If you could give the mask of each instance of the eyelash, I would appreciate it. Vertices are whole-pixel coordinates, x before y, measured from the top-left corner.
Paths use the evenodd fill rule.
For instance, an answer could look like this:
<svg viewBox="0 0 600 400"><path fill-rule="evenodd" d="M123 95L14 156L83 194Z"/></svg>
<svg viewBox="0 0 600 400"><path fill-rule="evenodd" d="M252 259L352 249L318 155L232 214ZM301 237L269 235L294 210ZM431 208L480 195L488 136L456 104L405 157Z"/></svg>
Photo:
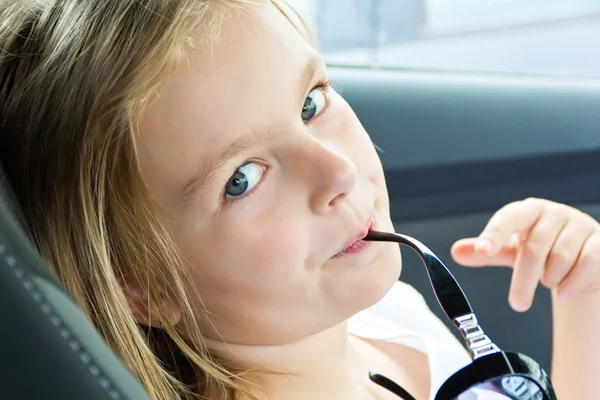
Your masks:
<svg viewBox="0 0 600 400"><path fill-rule="evenodd" d="M262 186L267 173L269 172L269 168L263 163L252 159L248 159L235 168L234 173L241 168L248 164L253 163L262 164L265 170L261 179L251 191L246 194L228 199L225 198L225 187L221 194L222 203L223 207L227 207L239 201L248 199L259 191Z"/></svg>
<svg viewBox="0 0 600 400"><path fill-rule="evenodd" d="M255 188L245 195L234 197L230 199L226 200L225 197L225 191L222 192L221 197L223 206L227 207L239 201L248 199L259 191L262 186L262 184L266 176L263 174L261 181L257 184ZM320 89L324 91L331 87L331 83L329 79L321 79L314 87L310 89L309 93L317 89ZM248 164L256 161L250 159L245 161L235 168L234 172ZM327 101L325 107L321 110L321 114L325 112L329 106L330 101ZM268 174L268 166L267 169L264 174Z"/></svg>
<svg viewBox="0 0 600 400"><path fill-rule="evenodd" d="M239 201L246 200L248 199L258 192L262 186L262 180L261 178L261 182L259 182L255 188L254 188L248 193L241 196L234 197L230 199L225 199L223 195L223 199L222 204L223 204L223 208L226 208L238 202Z"/></svg>
<svg viewBox="0 0 600 400"><path fill-rule="evenodd" d="M324 92L331 87L331 83L329 79L322 79L311 89L310 89L309 93L317 89L319 89ZM325 93L326 103L324 107L321 111L319 115L305 123L308 124L315 118L317 118L325 113L328 109L330 104L330 99Z"/></svg>
<svg viewBox="0 0 600 400"><path fill-rule="evenodd" d="M331 83L329 79L321 79L309 92L309 93L314 90L317 89L328 89L331 85Z"/></svg>

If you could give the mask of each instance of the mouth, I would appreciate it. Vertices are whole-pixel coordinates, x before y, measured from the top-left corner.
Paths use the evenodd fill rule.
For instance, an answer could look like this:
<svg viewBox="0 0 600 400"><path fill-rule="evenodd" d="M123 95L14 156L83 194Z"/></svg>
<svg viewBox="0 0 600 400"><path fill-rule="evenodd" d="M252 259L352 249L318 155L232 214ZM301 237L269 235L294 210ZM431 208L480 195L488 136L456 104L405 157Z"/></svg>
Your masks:
<svg viewBox="0 0 600 400"><path fill-rule="evenodd" d="M349 239L344 248L333 257L334 258L340 257L345 255L352 254L360 252L368 247L372 242L361 240L366 237L369 231L375 229L375 224L373 215L372 215L367 223L361 230L361 231Z"/></svg>

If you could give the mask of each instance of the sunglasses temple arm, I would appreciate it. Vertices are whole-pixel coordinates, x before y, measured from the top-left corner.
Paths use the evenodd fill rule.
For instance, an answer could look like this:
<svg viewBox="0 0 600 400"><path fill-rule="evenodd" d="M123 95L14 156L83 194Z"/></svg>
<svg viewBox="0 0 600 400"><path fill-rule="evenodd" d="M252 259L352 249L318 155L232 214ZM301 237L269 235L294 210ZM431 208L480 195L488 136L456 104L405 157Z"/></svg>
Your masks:
<svg viewBox="0 0 600 400"><path fill-rule="evenodd" d="M393 393L397 395L404 400L416 400L414 397L400 386L388 378L380 374L376 373L372 371L369 371L369 378L375 383Z"/></svg>
<svg viewBox="0 0 600 400"><path fill-rule="evenodd" d="M456 280L448 269L431 250L417 240L402 234L371 231L364 240L393 242L408 246L416 252L425 264L432 288L440 306L448 318L462 334L471 355L472 359L500 351L498 347L487 337L479 325L476 317L464 293Z"/></svg>
<svg viewBox="0 0 600 400"><path fill-rule="evenodd" d="M370 231L365 240L395 242L410 247L417 253L424 263L426 267L430 282L439 304L449 319L453 323L456 318L465 315L473 313L472 309L464 293L451 273L435 255L423 244L404 235Z"/></svg>

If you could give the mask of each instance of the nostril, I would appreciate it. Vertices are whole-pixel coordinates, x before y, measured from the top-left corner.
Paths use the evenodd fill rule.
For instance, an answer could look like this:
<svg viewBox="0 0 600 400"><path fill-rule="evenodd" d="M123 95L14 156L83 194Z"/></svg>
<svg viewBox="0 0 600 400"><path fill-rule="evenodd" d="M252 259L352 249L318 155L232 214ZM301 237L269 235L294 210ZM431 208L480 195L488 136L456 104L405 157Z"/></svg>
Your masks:
<svg viewBox="0 0 600 400"><path fill-rule="evenodd" d="M347 197L347 193L341 193L336 196L329 202L329 206L334 206L338 204L338 203L342 201Z"/></svg>

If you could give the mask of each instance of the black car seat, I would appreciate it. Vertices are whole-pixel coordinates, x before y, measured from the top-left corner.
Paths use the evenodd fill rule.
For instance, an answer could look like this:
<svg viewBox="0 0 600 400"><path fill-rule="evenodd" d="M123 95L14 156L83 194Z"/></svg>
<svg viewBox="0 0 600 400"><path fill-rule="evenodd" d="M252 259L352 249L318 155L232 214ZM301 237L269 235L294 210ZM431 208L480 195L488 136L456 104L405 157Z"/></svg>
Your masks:
<svg viewBox="0 0 600 400"><path fill-rule="evenodd" d="M149 400L150 398L141 385L129 372L110 349L46 266L26 234L18 204L13 197L0 165L0 399L7 400L68 400L72 399L91 400Z"/></svg>

